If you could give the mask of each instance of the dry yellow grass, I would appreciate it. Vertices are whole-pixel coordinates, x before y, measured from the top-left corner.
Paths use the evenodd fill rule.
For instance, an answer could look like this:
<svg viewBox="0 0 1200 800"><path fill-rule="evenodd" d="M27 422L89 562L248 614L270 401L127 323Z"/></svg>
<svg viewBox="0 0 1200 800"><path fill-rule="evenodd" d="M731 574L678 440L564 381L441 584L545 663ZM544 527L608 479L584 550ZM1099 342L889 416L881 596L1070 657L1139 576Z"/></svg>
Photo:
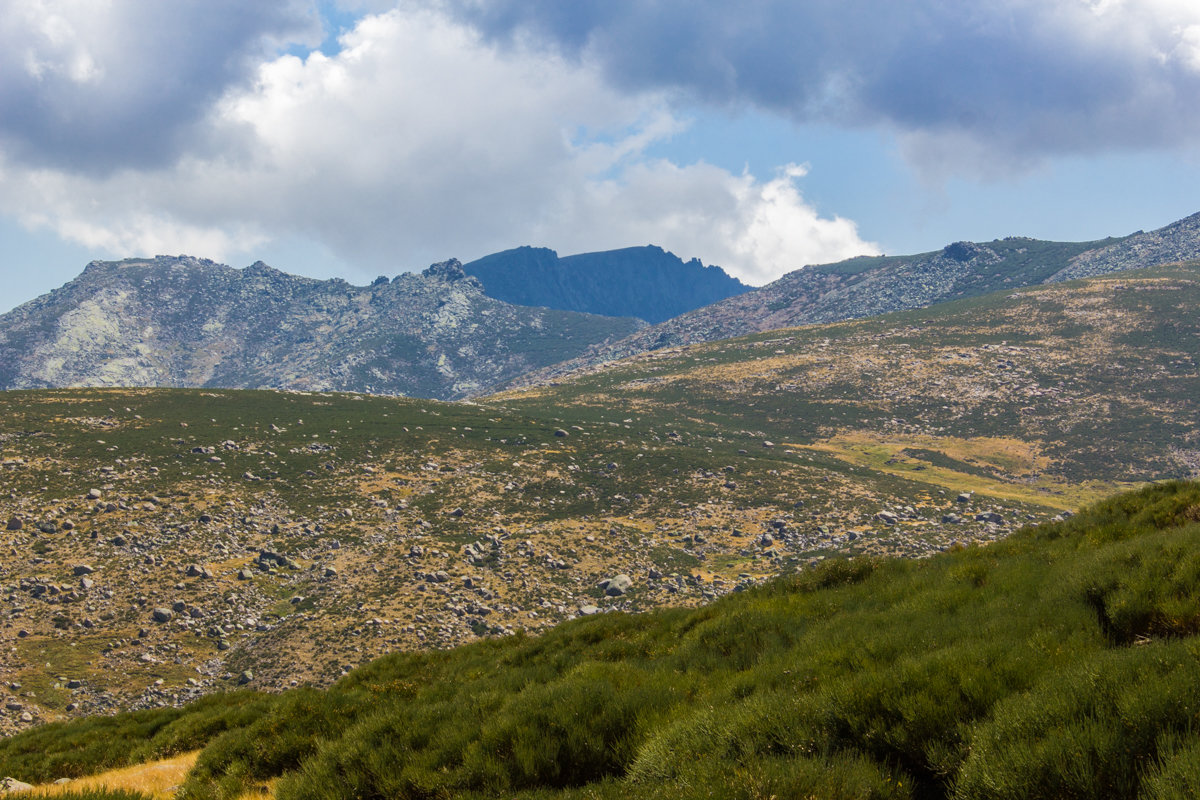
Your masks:
<svg viewBox="0 0 1200 800"><path fill-rule="evenodd" d="M182 784L186 775L198 757L200 751L194 751L171 758L114 770L78 779L65 784L48 784L37 786L31 794L50 797L91 788L134 791L165 800L173 797L175 789Z"/></svg>
<svg viewBox="0 0 1200 800"><path fill-rule="evenodd" d="M1037 503L1044 506L1072 511L1120 491L1136 488L1135 484L1094 481L1072 484L1041 476L1035 479L1030 476L1049 465L1050 461L1040 454L1036 445L1018 440L989 438L965 439L932 437L882 438L863 432L855 432L834 437L815 444L788 444L784 446L800 450L819 451L853 464L956 491L976 492L998 498ZM964 473L946 467L906 462L902 452L909 447L920 447L937 451L961 461L997 467L1013 476L1013 481Z"/></svg>

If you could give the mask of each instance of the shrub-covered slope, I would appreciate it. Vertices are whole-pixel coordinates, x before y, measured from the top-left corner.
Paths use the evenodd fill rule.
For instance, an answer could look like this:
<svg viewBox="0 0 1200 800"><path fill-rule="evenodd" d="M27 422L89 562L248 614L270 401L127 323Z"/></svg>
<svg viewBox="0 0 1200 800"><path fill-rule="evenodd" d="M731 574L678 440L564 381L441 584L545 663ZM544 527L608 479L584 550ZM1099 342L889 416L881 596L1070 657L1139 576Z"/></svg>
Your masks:
<svg viewBox="0 0 1200 800"><path fill-rule="evenodd" d="M0 622L0 673L21 689L0 684L0 733L70 716L175 703L247 682L254 689L328 684L352 667L391 651L450 647L483 636L533 632L579 615L698 605L837 554L927 556L959 543L989 542L1137 483L1200 475L1200 321L1197 267L1177 266L1013 292L870 320L782 331L655 354L536 391L456 404L357 395L189 390L85 390L0 393ZM611 593L599 583L623 574L631 585Z"/></svg>
<svg viewBox="0 0 1200 800"><path fill-rule="evenodd" d="M836 560L697 609L608 615L569 622L539 636L487 641L450 651L387 656L358 669L325 692L302 690L275 696L229 694L189 707L50 726L0 742L0 772L40 781L205 745L182 793L189 798L230 797L272 778L279 798L701 798L1185 798L1200 787L1200 484L1176 482L1112 498L1067 521L1027 528L992 546L960 549L925 560Z"/></svg>

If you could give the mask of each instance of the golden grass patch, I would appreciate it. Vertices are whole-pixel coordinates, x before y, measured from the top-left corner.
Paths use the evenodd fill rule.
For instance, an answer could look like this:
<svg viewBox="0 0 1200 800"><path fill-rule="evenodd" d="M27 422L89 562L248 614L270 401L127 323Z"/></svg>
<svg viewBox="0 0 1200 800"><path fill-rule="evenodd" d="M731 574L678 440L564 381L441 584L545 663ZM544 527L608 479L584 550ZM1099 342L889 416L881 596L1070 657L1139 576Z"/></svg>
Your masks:
<svg viewBox="0 0 1200 800"><path fill-rule="evenodd" d="M853 432L838 435L810 445L788 443L784 446L800 450L819 451L856 465L959 492L973 492L1001 499L1028 502L1063 510L1074 510L1140 484L1093 481L1074 484L1045 477L1041 472L1053 463L1040 453L1038 443L1012 439L983 437L972 439L921 436L905 437L880 437L864 432ZM907 458L904 451L910 449L930 450L972 466L996 468L1012 478L983 476L929 463L916 458Z"/></svg>
<svg viewBox="0 0 1200 800"><path fill-rule="evenodd" d="M87 789L103 788L113 790L135 791L165 800L173 797L176 789L182 784L187 773L196 761L200 751L194 751L171 758L113 770L103 773L78 779L64 784L47 784L36 786L30 795L51 797Z"/></svg>

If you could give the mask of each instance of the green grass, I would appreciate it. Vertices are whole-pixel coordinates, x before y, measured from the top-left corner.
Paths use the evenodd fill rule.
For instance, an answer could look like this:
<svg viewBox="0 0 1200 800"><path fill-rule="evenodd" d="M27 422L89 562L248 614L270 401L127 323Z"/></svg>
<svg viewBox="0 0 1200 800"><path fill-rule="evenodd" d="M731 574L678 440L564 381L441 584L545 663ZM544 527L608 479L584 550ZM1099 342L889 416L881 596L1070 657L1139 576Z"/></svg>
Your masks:
<svg viewBox="0 0 1200 800"><path fill-rule="evenodd" d="M226 798L276 776L281 800L360 797L399 798L817 797L824 798L1175 798L1197 785L1196 755L1200 747L1200 483L1170 483L1107 500L1064 522L1028 528L990 547L959 549L922 562L835 559L698 609L602 615L563 624L540 636L491 640L450 651L390 655L360 667L327 691L297 690L274 696L243 694L213 697L185 709L127 714L41 728L0 742L0 772L42 780L205 747L182 792L189 798Z"/></svg>

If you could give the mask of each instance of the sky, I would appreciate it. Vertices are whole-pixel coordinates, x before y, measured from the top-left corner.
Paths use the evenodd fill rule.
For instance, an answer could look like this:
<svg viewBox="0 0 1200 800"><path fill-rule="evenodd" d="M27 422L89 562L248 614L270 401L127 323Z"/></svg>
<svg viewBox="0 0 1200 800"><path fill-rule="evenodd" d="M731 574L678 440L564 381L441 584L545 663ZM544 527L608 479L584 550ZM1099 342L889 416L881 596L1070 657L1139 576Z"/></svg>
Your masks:
<svg viewBox="0 0 1200 800"><path fill-rule="evenodd" d="M1078 241L1156 228L1200 210L1200 4L1193 0L905 0L438 0L0 0L0 312L70 281L92 259L191 254L242 267L260 259L287 272L363 284L453 257L466 261L526 243L572 253L651 244L721 267L750 284L761 285L799 267L865 254L925 252L962 239L981 241L1012 235Z"/></svg>

